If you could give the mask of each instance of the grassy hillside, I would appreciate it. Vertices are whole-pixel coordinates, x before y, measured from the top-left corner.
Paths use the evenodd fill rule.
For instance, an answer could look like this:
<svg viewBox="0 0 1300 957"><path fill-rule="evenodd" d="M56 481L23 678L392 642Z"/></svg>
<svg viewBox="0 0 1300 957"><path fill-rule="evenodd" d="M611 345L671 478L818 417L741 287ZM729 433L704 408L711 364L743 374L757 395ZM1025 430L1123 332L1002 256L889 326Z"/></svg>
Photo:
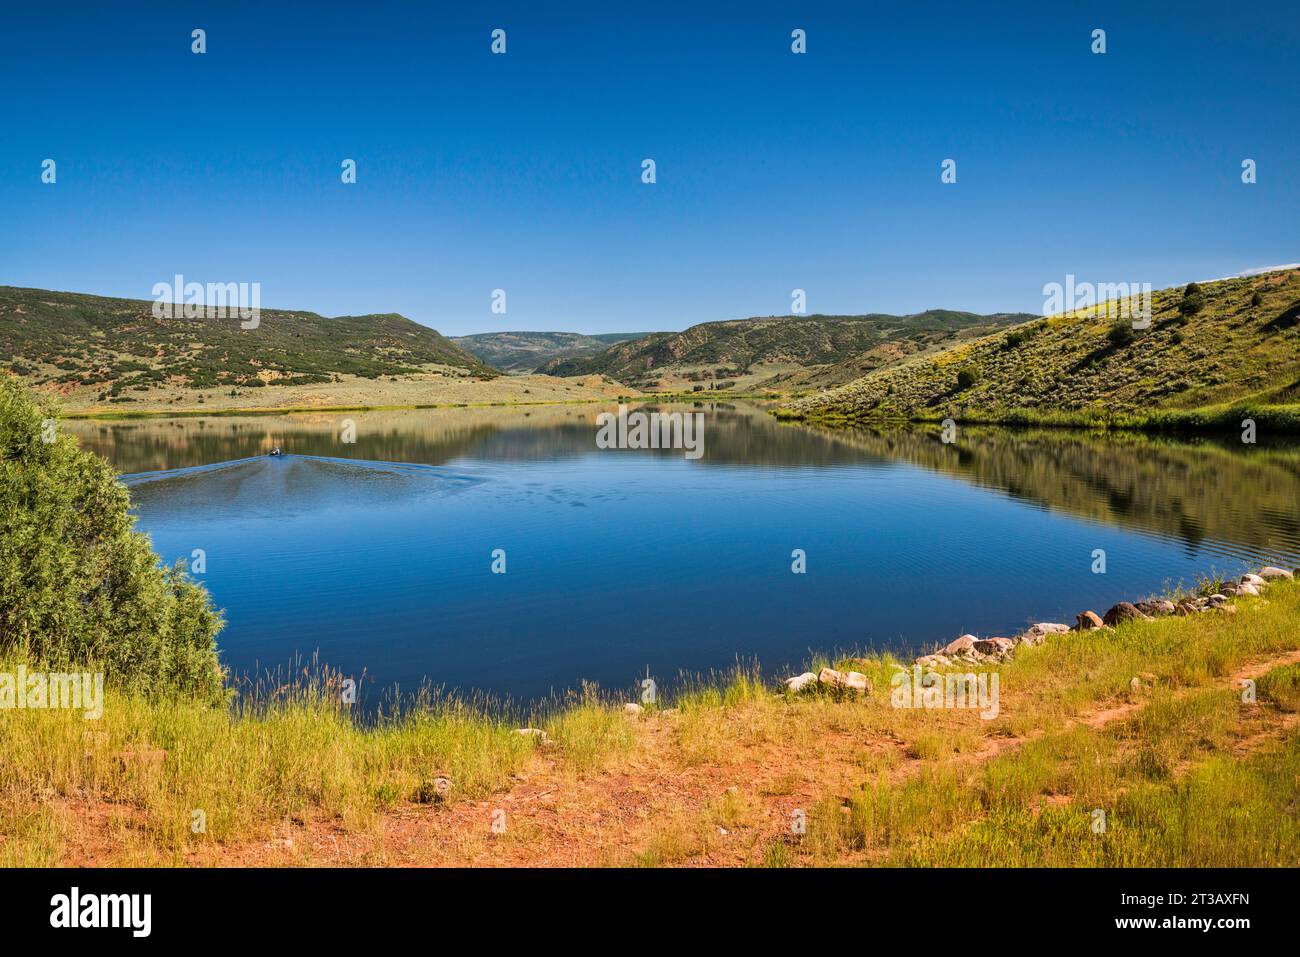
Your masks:
<svg viewBox="0 0 1300 957"><path fill-rule="evenodd" d="M1256 276L1223 280L1155 292L1150 329L1133 330L1131 321L1109 319L1101 307L1038 319L981 339L872 373L845 386L791 403L784 414L811 419L863 420L899 417L994 421L1211 422L1219 409L1226 423L1234 407L1246 406L1267 415L1271 407L1283 407L1276 415L1286 421L1295 416L1284 407L1300 405L1300 269L1287 269Z"/></svg>
<svg viewBox="0 0 1300 957"><path fill-rule="evenodd" d="M798 380L803 369L856 361L873 368L965 335L984 333L1028 317L1021 315L979 315L940 309L908 316L876 314L853 316L784 316L703 323L675 333L657 333L629 342L619 343L590 358L551 361L541 370L555 375L602 374L640 388L753 377L754 370L769 367L760 384L782 385ZM842 372L846 379L855 373Z"/></svg>
<svg viewBox="0 0 1300 957"><path fill-rule="evenodd" d="M164 385L188 388L250 388L330 382L336 374L373 378L414 373L435 365L455 374L491 376L496 372L434 330L395 314L326 318L313 313L263 309L257 329L242 329L238 318L156 319L152 314L153 302L0 286L0 353L10 370L25 378L29 384L64 393L94 385L101 402L131 402L133 392L148 392Z"/></svg>
<svg viewBox="0 0 1300 957"><path fill-rule="evenodd" d="M616 333L588 335L578 333L513 331L484 333L450 338L451 342L495 368L512 373L535 372L550 361L591 357L616 343L644 337L649 333Z"/></svg>

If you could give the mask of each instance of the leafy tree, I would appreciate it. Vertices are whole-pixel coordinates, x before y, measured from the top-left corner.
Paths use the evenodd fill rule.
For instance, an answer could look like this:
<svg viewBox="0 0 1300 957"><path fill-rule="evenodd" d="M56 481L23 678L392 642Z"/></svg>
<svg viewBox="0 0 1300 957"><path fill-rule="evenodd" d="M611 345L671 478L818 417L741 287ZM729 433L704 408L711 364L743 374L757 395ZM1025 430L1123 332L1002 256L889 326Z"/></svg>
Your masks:
<svg viewBox="0 0 1300 957"><path fill-rule="evenodd" d="M128 494L105 459L81 449L74 438L53 431L54 409L37 404L17 378L0 373L0 652L17 654L54 670L89 667L104 671L108 680L129 683L148 693L179 691L216 699L222 695L223 678L214 640L224 623L204 588L187 577L182 563L171 569L162 568L147 536L133 530Z"/></svg>

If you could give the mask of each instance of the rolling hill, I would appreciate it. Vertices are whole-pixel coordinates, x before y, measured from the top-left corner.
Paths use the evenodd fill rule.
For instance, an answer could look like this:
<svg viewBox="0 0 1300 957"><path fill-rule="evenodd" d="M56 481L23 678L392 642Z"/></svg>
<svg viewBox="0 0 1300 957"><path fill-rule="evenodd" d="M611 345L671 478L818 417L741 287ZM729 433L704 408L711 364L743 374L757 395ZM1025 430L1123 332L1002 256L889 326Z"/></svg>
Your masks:
<svg viewBox="0 0 1300 957"><path fill-rule="evenodd" d="M131 401L131 394L166 387L184 389L242 389L332 382L343 376L376 379L437 370L449 376L493 377L497 371L432 329L394 313L328 318L309 312L262 309L258 329L242 329L238 318L154 318L152 302L0 286L0 364L35 386L65 393L90 389L103 402Z"/></svg>
<svg viewBox="0 0 1300 957"><path fill-rule="evenodd" d="M615 343L643 337L648 333L615 333L591 335L577 333L512 331L483 333L451 338L451 342L497 369L512 373L524 373L537 371L550 361L583 358L595 355Z"/></svg>
<svg viewBox="0 0 1300 957"><path fill-rule="evenodd" d="M1134 330L1131 321L1108 317L1102 306L1041 318L929 356L919 357L871 373L841 387L794 401L780 413L788 417L829 420L865 420L896 417L993 421L1116 421L1162 414L1185 419L1195 410L1215 410L1248 403L1251 407L1292 406L1300 402L1300 269L1286 269L1154 292L1150 328Z"/></svg>
<svg viewBox="0 0 1300 957"><path fill-rule="evenodd" d="M674 387L695 383L745 380L745 386L791 388L820 373L825 380L848 381L864 369L885 366L914 353L933 350L966 337L977 336L1028 317L1018 314L981 315L944 310L932 310L908 316L877 314L850 316L813 315L754 318L703 323L675 333L658 333L614 345L591 357L548 361L540 371L555 375L601 374L639 388Z"/></svg>

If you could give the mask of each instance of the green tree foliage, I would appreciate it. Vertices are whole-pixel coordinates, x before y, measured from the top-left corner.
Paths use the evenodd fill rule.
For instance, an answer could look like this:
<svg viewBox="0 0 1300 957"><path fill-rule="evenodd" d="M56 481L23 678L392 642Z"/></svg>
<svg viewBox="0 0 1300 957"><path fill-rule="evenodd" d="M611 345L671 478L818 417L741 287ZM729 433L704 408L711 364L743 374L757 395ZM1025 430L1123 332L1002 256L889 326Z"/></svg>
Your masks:
<svg viewBox="0 0 1300 957"><path fill-rule="evenodd" d="M124 682L149 693L179 691L216 699L222 694L222 676L214 639L224 623L204 588L187 577L181 562L173 569L163 569L146 536L134 530L127 492L105 460L81 449L73 438L52 432L53 411L36 404L18 378L0 373L0 652L17 654L57 670L67 666L96 666L111 681Z"/></svg>

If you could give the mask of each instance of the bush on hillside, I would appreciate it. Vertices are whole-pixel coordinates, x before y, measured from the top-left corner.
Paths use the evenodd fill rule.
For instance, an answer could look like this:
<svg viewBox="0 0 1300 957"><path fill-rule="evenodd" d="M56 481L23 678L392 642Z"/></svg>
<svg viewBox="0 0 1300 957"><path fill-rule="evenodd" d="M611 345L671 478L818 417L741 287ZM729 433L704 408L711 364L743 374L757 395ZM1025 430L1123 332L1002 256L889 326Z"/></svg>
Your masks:
<svg viewBox="0 0 1300 957"><path fill-rule="evenodd" d="M969 388L976 384L980 379L980 372L978 368L973 366L967 366L958 370L957 375L957 385L959 389L964 390Z"/></svg>
<svg viewBox="0 0 1300 957"><path fill-rule="evenodd" d="M147 693L181 691L215 699L222 695L222 676L214 639L224 623L205 589L185 575L182 562L172 569L163 569L146 536L134 530L127 492L105 460L80 448L73 437L53 433L53 410L36 404L18 379L0 373L0 654L14 653L58 671L91 665L104 671L108 680L129 683Z"/></svg>
<svg viewBox="0 0 1300 957"><path fill-rule="evenodd" d="M1005 343L1006 349L1014 349L1031 339L1046 328L1046 322L1037 322L1017 328L1006 335Z"/></svg>
<svg viewBox="0 0 1300 957"><path fill-rule="evenodd" d="M1206 301L1204 293L1199 285L1194 282L1188 284L1184 291L1183 298L1179 305L1179 311L1184 317L1189 317L1199 312L1204 308Z"/></svg>
<svg viewBox="0 0 1300 957"><path fill-rule="evenodd" d="M1133 342L1136 338L1136 334L1129 320L1120 320L1112 325L1107 334L1108 339L1115 347L1123 347Z"/></svg>

